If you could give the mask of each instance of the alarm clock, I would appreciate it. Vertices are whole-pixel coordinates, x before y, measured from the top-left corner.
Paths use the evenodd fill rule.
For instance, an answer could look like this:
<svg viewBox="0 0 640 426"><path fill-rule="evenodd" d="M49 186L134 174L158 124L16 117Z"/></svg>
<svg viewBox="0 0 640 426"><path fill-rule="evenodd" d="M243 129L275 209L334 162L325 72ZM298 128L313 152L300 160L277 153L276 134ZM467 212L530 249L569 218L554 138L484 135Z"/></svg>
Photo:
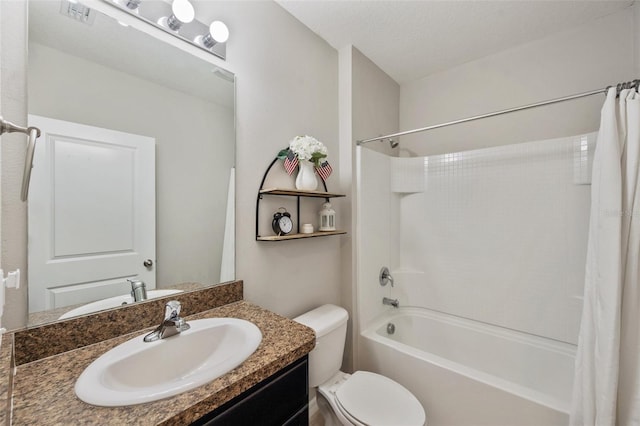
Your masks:
<svg viewBox="0 0 640 426"><path fill-rule="evenodd" d="M272 225L273 231L279 236L288 234L292 231L293 227L293 223L290 215L285 209L281 207L273 216Z"/></svg>

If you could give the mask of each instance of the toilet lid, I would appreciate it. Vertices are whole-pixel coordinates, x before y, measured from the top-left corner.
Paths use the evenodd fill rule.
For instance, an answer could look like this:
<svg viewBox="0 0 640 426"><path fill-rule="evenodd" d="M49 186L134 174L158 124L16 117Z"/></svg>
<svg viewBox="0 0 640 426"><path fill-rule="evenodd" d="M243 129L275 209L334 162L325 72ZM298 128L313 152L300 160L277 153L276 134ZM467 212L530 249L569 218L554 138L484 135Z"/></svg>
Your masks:
<svg viewBox="0 0 640 426"><path fill-rule="evenodd" d="M424 410L420 403L414 395L400 384L382 375L363 371L357 371L344 383L338 388L335 394L337 400L341 407L351 416L363 424L372 425L405 425L419 426L424 425L426 419Z"/></svg>

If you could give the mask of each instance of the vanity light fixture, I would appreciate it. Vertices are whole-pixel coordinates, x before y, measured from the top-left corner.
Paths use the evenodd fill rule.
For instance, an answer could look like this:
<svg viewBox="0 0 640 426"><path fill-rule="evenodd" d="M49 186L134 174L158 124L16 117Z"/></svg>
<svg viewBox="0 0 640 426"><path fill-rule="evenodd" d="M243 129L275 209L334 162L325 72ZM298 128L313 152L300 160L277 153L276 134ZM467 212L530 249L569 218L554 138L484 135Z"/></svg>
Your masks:
<svg viewBox="0 0 640 426"><path fill-rule="evenodd" d="M80 22L90 25L92 25L95 19L95 12L90 8L78 2L78 0L62 0L60 3L60 13L73 19Z"/></svg>
<svg viewBox="0 0 640 426"><path fill-rule="evenodd" d="M171 9L173 13L168 17L159 18L161 19L157 22L161 25L165 25L173 31L177 31L185 24L192 22L195 16L195 11L193 5L187 0L173 0Z"/></svg>
<svg viewBox="0 0 640 426"><path fill-rule="evenodd" d="M196 37L195 42L204 45L207 49L211 49L218 43L225 43L228 39L229 35L229 31L227 27L223 22L219 21L213 21L209 28L209 32L205 35L200 35Z"/></svg>
<svg viewBox="0 0 640 426"><path fill-rule="evenodd" d="M229 36L229 30L225 24L220 21L214 21L209 26L195 19L195 9L189 0L175 0L169 2L154 0L101 0L107 3L180 39L190 44L208 52L224 60L226 56L226 42Z"/></svg>

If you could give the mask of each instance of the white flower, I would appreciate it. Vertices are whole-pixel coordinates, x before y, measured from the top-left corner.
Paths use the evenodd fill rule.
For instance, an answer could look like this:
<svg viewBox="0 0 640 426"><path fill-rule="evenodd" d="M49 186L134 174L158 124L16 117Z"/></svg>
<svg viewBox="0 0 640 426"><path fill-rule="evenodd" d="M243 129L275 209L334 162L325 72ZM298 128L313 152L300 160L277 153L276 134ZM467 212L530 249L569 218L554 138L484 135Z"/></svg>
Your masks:
<svg viewBox="0 0 640 426"><path fill-rule="evenodd" d="M311 136L305 135L303 136L297 136L290 141L289 148L297 156L299 160L309 160L313 162L317 165L319 165L319 161L327 156L327 150L323 143Z"/></svg>

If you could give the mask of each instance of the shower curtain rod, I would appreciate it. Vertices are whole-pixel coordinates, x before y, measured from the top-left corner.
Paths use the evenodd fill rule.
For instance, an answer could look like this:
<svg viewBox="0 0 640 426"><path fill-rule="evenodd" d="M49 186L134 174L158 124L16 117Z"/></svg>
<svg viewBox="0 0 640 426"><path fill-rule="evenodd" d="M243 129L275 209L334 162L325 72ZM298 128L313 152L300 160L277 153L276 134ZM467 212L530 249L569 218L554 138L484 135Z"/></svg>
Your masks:
<svg viewBox="0 0 640 426"><path fill-rule="evenodd" d="M509 113L567 101L607 92L612 86L607 86L606 88L591 91L545 101L535 103L513 108L493 112L466 118L415 129L357 141L356 145L362 145L370 142L379 141L435 129L463 123L491 117ZM635 88L637 91L640 86L640 78L629 82L619 83L615 86L618 94L624 89L631 89Z"/></svg>

